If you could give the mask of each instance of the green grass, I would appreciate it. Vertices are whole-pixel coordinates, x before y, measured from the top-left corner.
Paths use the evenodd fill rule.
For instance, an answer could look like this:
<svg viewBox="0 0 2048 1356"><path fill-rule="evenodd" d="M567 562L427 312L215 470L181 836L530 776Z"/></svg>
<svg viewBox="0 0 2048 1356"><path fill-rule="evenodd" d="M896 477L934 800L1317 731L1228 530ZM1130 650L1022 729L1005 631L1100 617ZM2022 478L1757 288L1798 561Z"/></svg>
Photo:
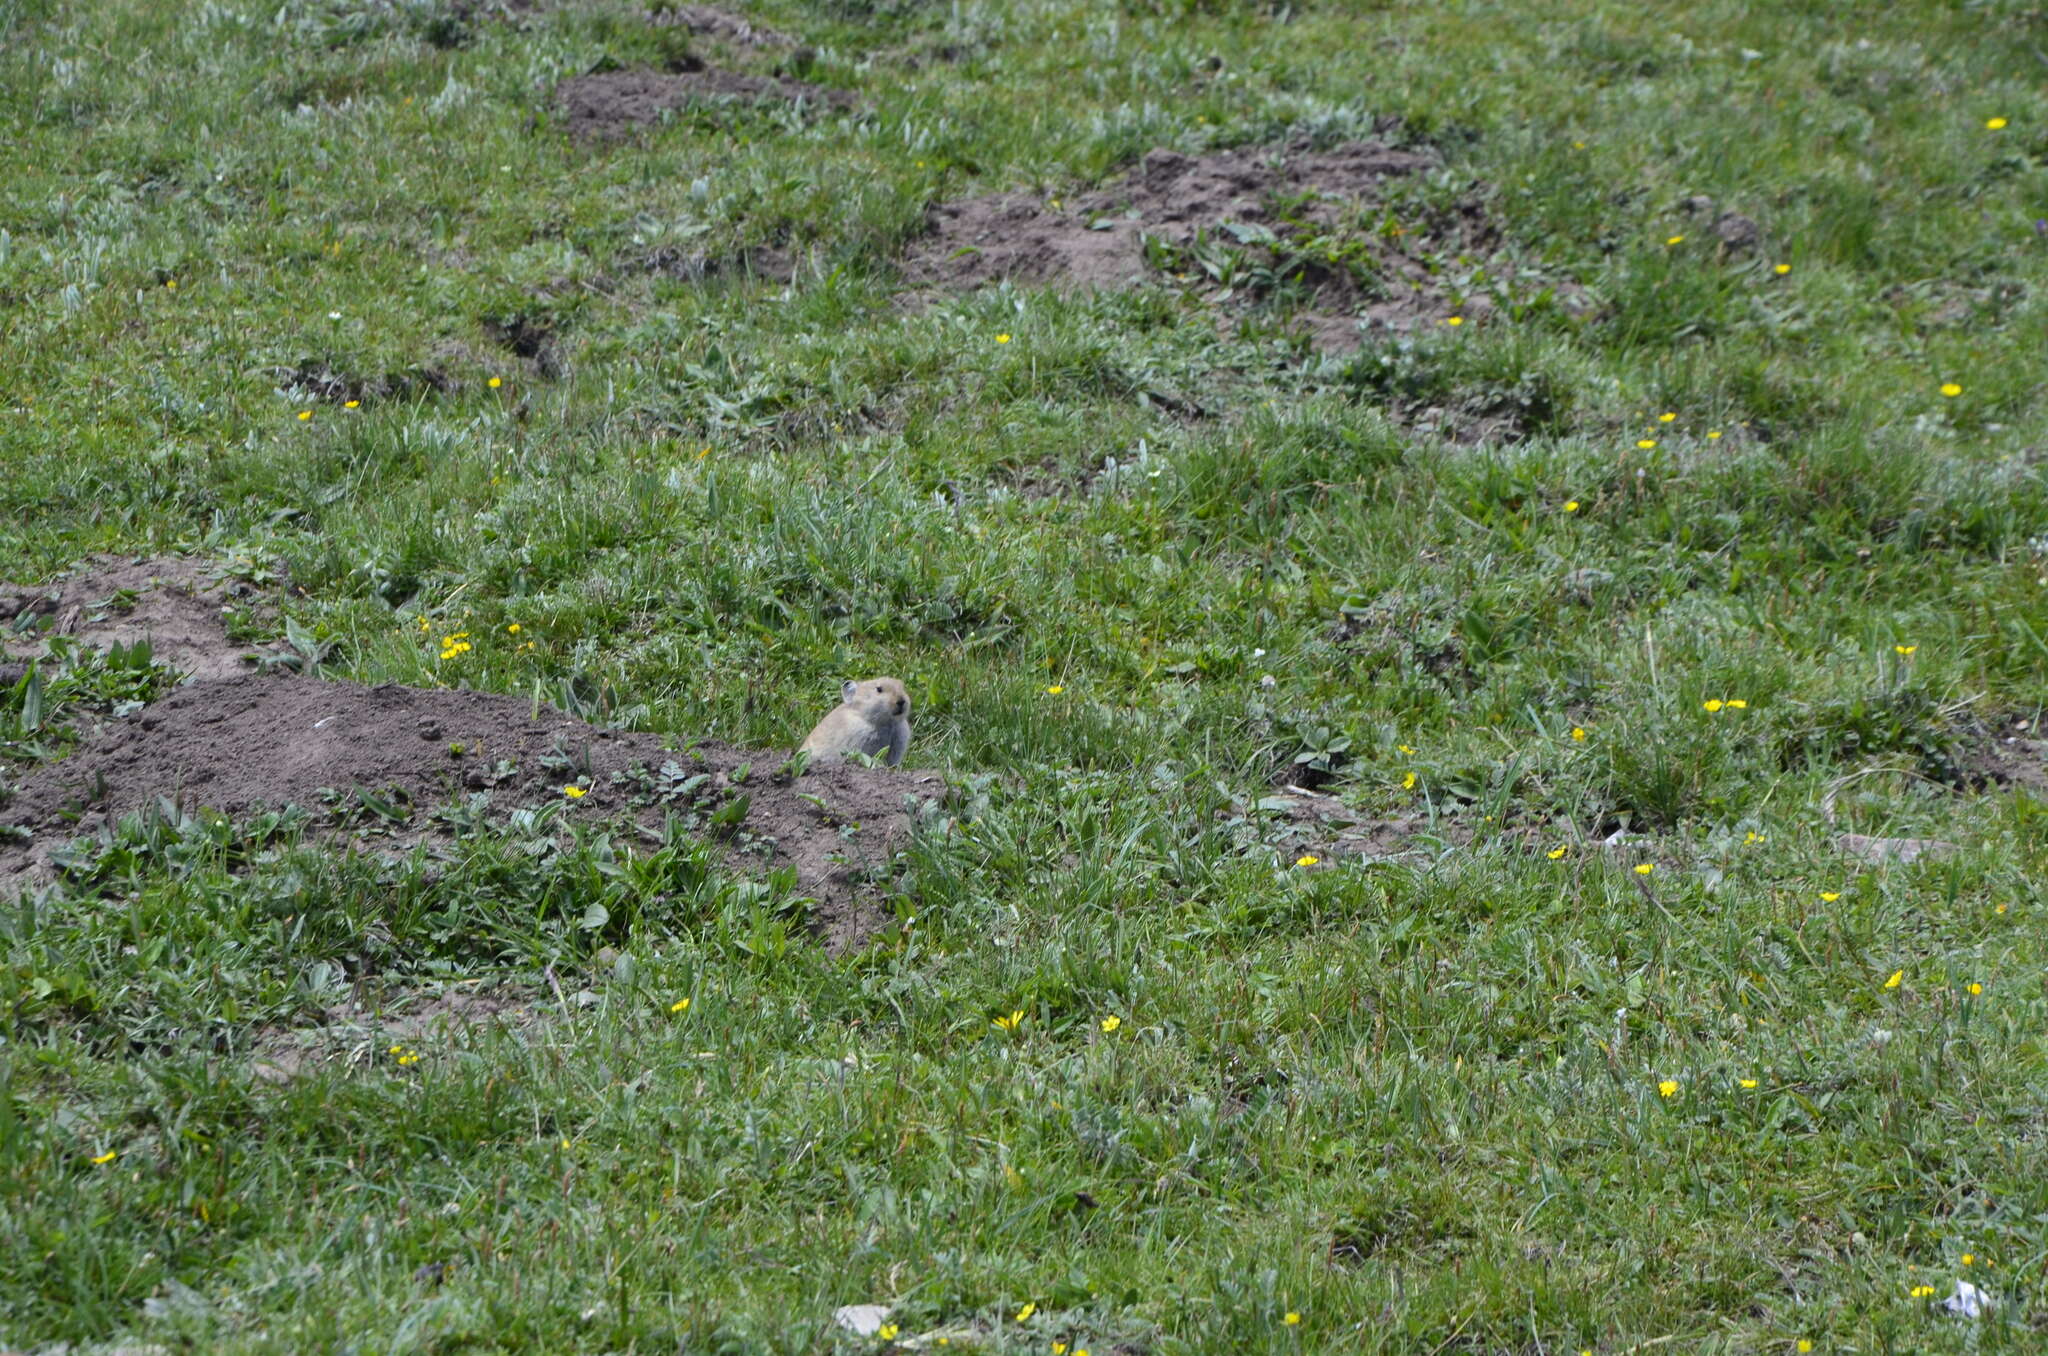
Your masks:
<svg viewBox="0 0 2048 1356"><path fill-rule="evenodd" d="M833 1332L835 1305L892 1302L902 1335L985 1352L1420 1351L2035 1351L2048 1309L2043 802L1972 773L2048 694L2048 250L2040 14L2024 5L1624 5L772 0L750 14L813 44L807 77L861 95L857 115L704 109L611 145L569 142L547 93L563 75L674 60L685 40L622 0L523 11L435 0L0 1L0 577L37 580L98 549L279 561L292 617L352 679L608 693L644 727L787 749L846 674L899 673L919 703L911 766L946 771L958 794L915 844L882 942L828 957L770 890L722 876L704 849L589 830L551 854L533 824L469 833L454 861L387 864L303 841L299 819L138 818L80 879L0 908L0 1344L151 1342L175 1351L862 1351L883 1345ZM1096 184L1144 153L1369 135L1377 123L1447 166L1394 192L1415 220L1477 193L1518 272L1580 288L1585 306L1545 305L1324 360L1165 290L1080 300L1022 288L899 306L892 261L935 197ZM279 1085L251 1071L265 1044L352 994L372 1008L461 982L513 997L525 1015L403 1063L375 1044ZM1416 851L1396 861L1296 870L1249 819L1297 754L1333 753L1333 791L1366 817L1416 816ZM65 750L70 715L147 695L147 674L78 655L0 694L1 778ZM679 281L644 266L661 249L728 258L767 243L800 257L795 282ZM1949 860L1869 868L1833 849L1836 830L1950 839ZM1461 447L1404 421L1425 408L1516 413L1528 438ZM1758 254L1727 254L1684 200L1701 193L1761 225ZM1963 1274L2002 1301L1976 1325L1929 1307ZM545 371L492 338L517 317L553 336ZM422 619L488 638L452 663L419 642ZM316 371L357 383L360 409L302 384Z"/></svg>

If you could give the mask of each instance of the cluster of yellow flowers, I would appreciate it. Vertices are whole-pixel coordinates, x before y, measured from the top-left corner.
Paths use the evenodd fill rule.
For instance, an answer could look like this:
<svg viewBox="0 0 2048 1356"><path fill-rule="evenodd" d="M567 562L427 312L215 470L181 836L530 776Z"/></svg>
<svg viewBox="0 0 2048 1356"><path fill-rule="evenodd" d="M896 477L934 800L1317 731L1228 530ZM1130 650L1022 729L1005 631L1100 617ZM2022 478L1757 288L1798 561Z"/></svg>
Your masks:
<svg viewBox="0 0 2048 1356"><path fill-rule="evenodd" d="M1724 709L1737 710L1744 710L1748 707L1747 699L1733 698L1731 699L1708 699L1702 703L1702 709L1711 714L1720 712Z"/></svg>
<svg viewBox="0 0 2048 1356"><path fill-rule="evenodd" d="M470 632L465 631L443 635L440 659L449 660L469 651L473 648L469 641Z"/></svg>
<svg viewBox="0 0 2048 1356"><path fill-rule="evenodd" d="M418 1063L421 1057L416 1051L411 1050L400 1044L393 1044L388 1049L387 1053L392 1056L397 1064L401 1066L408 1066Z"/></svg>

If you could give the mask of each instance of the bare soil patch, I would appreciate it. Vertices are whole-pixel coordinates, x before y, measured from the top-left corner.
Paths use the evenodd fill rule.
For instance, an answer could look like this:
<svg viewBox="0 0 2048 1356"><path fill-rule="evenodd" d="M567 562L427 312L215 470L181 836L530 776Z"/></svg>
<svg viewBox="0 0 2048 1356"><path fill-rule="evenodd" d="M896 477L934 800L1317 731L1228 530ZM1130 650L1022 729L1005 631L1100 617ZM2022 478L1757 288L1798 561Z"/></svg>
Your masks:
<svg viewBox="0 0 2048 1356"><path fill-rule="evenodd" d="M817 900L810 922L835 949L858 943L887 919L870 897L869 883L886 875L912 821L904 801L936 790L936 780L911 773L853 767L818 768L793 784L775 775L783 757L706 743L672 751L658 735L603 730L523 699L479 692L246 675L189 684L131 717L111 723L67 759L31 770L0 816L1 898L51 876L55 852L76 835L94 833L165 798L235 817L294 804L312 813L320 833L367 850L400 850L455 834L430 811L483 795L486 816L496 822L519 807L564 802L574 820L632 819L654 828L671 812L699 821L745 797L745 814L720 834L731 869L750 876L790 868L801 893ZM586 785L586 795L565 801L563 785Z"/></svg>
<svg viewBox="0 0 2048 1356"><path fill-rule="evenodd" d="M758 25L741 15L716 6L696 4L659 6L649 16L656 25L681 27L694 35L740 49L771 50L795 49L799 44L794 37L763 25Z"/></svg>
<svg viewBox="0 0 2048 1356"><path fill-rule="evenodd" d="M1335 797L1318 794L1303 787L1291 786L1260 801L1261 841L1273 848L1283 865L1311 856L1328 865L1347 859L1373 861L1429 854L1433 831L1439 847L1444 843L1463 844L1471 836L1462 826L1450 824L1431 825L1424 818L1409 816L1376 818L1359 813Z"/></svg>
<svg viewBox="0 0 2048 1356"><path fill-rule="evenodd" d="M267 603L260 589L225 574L207 561L168 557L132 558L98 556L83 561L73 574L44 586L0 585L0 673L17 672L17 664L45 655L49 637L63 635L100 650L148 641L156 661L184 677L214 681L243 672L261 660L264 648L228 639L226 615L237 607L254 608Z"/></svg>
<svg viewBox="0 0 2048 1356"><path fill-rule="evenodd" d="M537 375L550 380L557 379L561 374L557 330L547 319L538 315L517 314L503 317L486 317L483 322L484 331L496 343L516 357L528 362Z"/></svg>
<svg viewBox="0 0 2048 1356"><path fill-rule="evenodd" d="M321 359L307 359L292 367L276 369L279 388L309 402L340 404L350 401L365 403L415 399L459 389L460 384L438 366L420 365L408 370L371 374L352 372Z"/></svg>
<svg viewBox="0 0 2048 1356"><path fill-rule="evenodd" d="M1444 257L1488 255L1499 242L1475 197L1426 219L1399 220L1388 211L1386 184L1440 166L1435 155L1376 142L1351 142L1332 149L1234 150L1196 156L1162 148L1149 151L1125 179L1107 188L1050 198L1012 192L940 203L929 209L927 232L911 244L902 265L910 285L925 291L961 291L1000 281L1106 290L1164 276L1190 284L1218 303L1293 288L1307 301L1299 322L1316 346L1337 351L1357 347L1366 331L1402 332L1457 315L1470 320L1492 308L1489 296L1459 294L1438 262Z"/></svg>
<svg viewBox="0 0 2048 1356"><path fill-rule="evenodd" d="M640 256L633 264L641 272L659 275L694 284L719 279L751 279L786 284L794 278L797 266L796 257L787 249L764 245L724 254L692 251L674 246L660 246Z"/></svg>
<svg viewBox="0 0 2048 1356"><path fill-rule="evenodd" d="M852 108L856 100L846 92L780 76L748 75L693 63L694 68L672 73L649 71L606 71L565 79L555 91L570 136L581 139L614 137L694 105L724 101L747 103L771 102L840 109Z"/></svg>
<svg viewBox="0 0 2048 1356"><path fill-rule="evenodd" d="M1979 790L2012 787L2023 789L2036 799L2048 800L2048 742L2017 734L2001 735L1986 729L1978 740L1969 744L1956 754L1955 762L1965 786Z"/></svg>
<svg viewBox="0 0 2048 1356"><path fill-rule="evenodd" d="M282 1084L325 1067L341 1064L363 1066L390 1056L391 1046L460 1047L474 1034L495 1029L522 1031L540 1019L547 1006L539 995L512 991L486 991L471 983L461 983L431 994L403 989L388 1001L372 1003L354 999L328 1007L316 1025L260 1030L250 1061L250 1074L260 1081Z"/></svg>

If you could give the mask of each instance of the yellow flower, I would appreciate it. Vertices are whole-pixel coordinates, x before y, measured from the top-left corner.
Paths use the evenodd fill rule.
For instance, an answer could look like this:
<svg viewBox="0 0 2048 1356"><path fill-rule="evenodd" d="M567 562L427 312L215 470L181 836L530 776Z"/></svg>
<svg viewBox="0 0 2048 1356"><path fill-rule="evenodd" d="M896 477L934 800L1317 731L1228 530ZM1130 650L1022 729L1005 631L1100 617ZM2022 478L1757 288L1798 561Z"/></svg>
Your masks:
<svg viewBox="0 0 2048 1356"><path fill-rule="evenodd" d="M1893 972L1885 982L1883 987L1887 990L1892 990L1898 988L1902 982L1903 976L1903 969Z"/></svg>
<svg viewBox="0 0 2048 1356"><path fill-rule="evenodd" d="M1415 753L1414 748L1405 744L1397 744L1397 750L1403 754L1411 756Z"/></svg>
<svg viewBox="0 0 2048 1356"><path fill-rule="evenodd" d="M487 382L487 386L492 389L497 389L501 387L503 381L497 376L491 376Z"/></svg>
<svg viewBox="0 0 2048 1356"><path fill-rule="evenodd" d="M1549 851L1546 855L1549 860L1555 861L1560 859L1566 855L1567 851L1567 846L1561 845Z"/></svg>
<svg viewBox="0 0 2048 1356"><path fill-rule="evenodd" d="M1121 1026L1121 1018L1114 1014L1103 1017L1099 1028L1107 1034L1115 1031Z"/></svg>
<svg viewBox="0 0 2048 1356"><path fill-rule="evenodd" d="M1666 241L1667 246L1675 246L1684 242L1686 237L1682 234L1669 236Z"/></svg>
<svg viewBox="0 0 2048 1356"><path fill-rule="evenodd" d="M1563 511L1567 513L1576 513L1580 507L1579 501L1575 500L1569 500L1563 506Z"/></svg>
<svg viewBox="0 0 2048 1356"><path fill-rule="evenodd" d="M1719 440L1722 436L1721 430L1709 430L1705 436L1710 440Z"/></svg>
<svg viewBox="0 0 2048 1356"><path fill-rule="evenodd" d="M1894 645L1895 653L1903 657L1908 657L1917 651L1917 645L1901 645Z"/></svg>
<svg viewBox="0 0 2048 1356"><path fill-rule="evenodd" d="M175 291L178 287L178 283L176 279L168 279L164 284L166 289Z"/></svg>
<svg viewBox="0 0 2048 1356"><path fill-rule="evenodd" d="M1961 1255L1959 1260L1963 1266L1969 1266L1974 1265L1975 1259L1974 1254L1970 1253L1966 1253Z"/></svg>
<svg viewBox="0 0 2048 1356"><path fill-rule="evenodd" d="M996 336L996 342L999 344L1008 344L1011 340L1011 335L1007 333L1001 333Z"/></svg>
<svg viewBox="0 0 2048 1356"><path fill-rule="evenodd" d="M1978 996L1982 994L1983 990L1983 985L1979 982L1973 981L1966 986L1966 991L1973 996Z"/></svg>
<svg viewBox="0 0 2048 1356"><path fill-rule="evenodd" d="M1748 704L1746 699L1729 699L1726 703L1728 708L1741 710L1746 709Z"/></svg>
<svg viewBox="0 0 2048 1356"><path fill-rule="evenodd" d="M1452 316L1445 319L1443 323L1454 327L1462 325L1464 319L1460 316Z"/></svg>
<svg viewBox="0 0 2048 1356"><path fill-rule="evenodd" d="M898 1325L892 1323L882 1325L878 1330L877 1335L884 1341L893 1340L898 1334L900 1330Z"/></svg>
<svg viewBox="0 0 2048 1356"><path fill-rule="evenodd" d="M1703 702L1703 709L1710 713L1715 713L1721 710L1724 704L1720 699L1710 699Z"/></svg>
<svg viewBox="0 0 2048 1356"><path fill-rule="evenodd" d="M1995 116L1986 120L1984 125L1987 130L2003 130L2008 124L2008 120L2001 116Z"/></svg>
<svg viewBox="0 0 2048 1356"><path fill-rule="evenodd" d="M1416 775L1412 770L1405 775L1402 785L1404 789L1413 789L1416 783Z"/></svg>
<svg viewBox="0 0 2048 1356"><path fill-rule="evenodd" d="M517 634L521 632L522 628L520 623L515 622L508 625L506 629L508 634Z"/></svg>
<svg viewBox="0 0 2048 1356"><path fill-rule="evenodd" d="M2007 910L2007 906L2005 903L2001 903L1995 906L1995 912L1999 914L2004 914Z"/></svg>
<svg viewBox="0 0 2048 1356"><path fill-rule="evenodd" d="M1636 446L1640 449L1646 450L1653 449L1657 444L1656 439L1644 438L1637 441Z"/></svg>
<svg viewBox="0 0 2048 1356"><path fill-rule="evenodd" d="M361 402L356 399L351 399L344 402L344 408L349 409L354 409L359 408Z"/></svg>
<svg viewBox="0 0 2048 1356"><path fill-rule="evenodd" d="M1754 831L1748 831L1745 837L1745 845L1755 845L1763 842L1767 839L1765 835Z"/></svg>
<svg viewBox="0 0 2048 1356"><path fill-rule="evenodd" d="M1659 415L1659 422L1664 423L1669 423L1675 421L1678 416L1675 412L1667 411Z"/></svg>
<svg viewBox="0 0 2048 1356"><path fill-rule="evenodd" d="M1301 1316L1298 1312L1290 1311L1285 1314L1283 1321L1284 1324L1290 1326L1296 1326L1300 1324L1301 1320Z"/></svg>
<svg viewBox="0 0 2048 1356"><path fill-rule="evenodd" d="M1016 1010L1006 1017L999 1017L993 1020L993 1025L1000 1029L1013 1032L1017 1030L1024 1018L1024 1013L1020 1010Z"/></svg>
<svg viewBox="0 0 2048 1356"><path fill-rule="evenodd" d="M1820 899L1824 902L1836 902L1840 897L1839 892L1831 891L1825 891L1820 893Z"/></svg>
<svg viewBox="0 0 2048 1356"><path fill-rule="evenodd" d="M1311 867L1319 863L1320 858L1312 854L1306 854L1296 859L1295 865L1302 868Z"/></svg>
<svg viewBox="0 0 2048 1356"><path fill-rule="evenodd" d="M300 411L297 416L298 420L302 422L310 421L313 416L313 412L309 409Z"/></svg>
<svg viewBox="0 0 2048 1356"><path fill-rule="evenodd" d="M1774 273L1780 276L1787 275L1791 270L1792 266L1788 263L1779 263L1773 269Z"/></svg>
<svg viewBox="0 0 2048 1356"><path fill-rule="evenodd" d="M1065 1356L1067 1349L1067 1343L1057 1341L1051 1344L1051 1349L1053 1356Z"/></svg>
<svg viewBox="0 0 2048 1356"><path fill-rule="evenodd" d="M1738 1080L1740 1087L1746 1090L1755 1090L1759 1085L1759 1080L1752 1078L1744 1078Z"/></svg>
<svg viewBox="0 0 2048 1356"><path fill-rule="evenodd" d="M1056 684L1046 687L1046 694L1056 696L1064 693L1065 689L1063 685Z"/></svg>
<svg viewBox="0 0 2048 1356"><path fill-rule="evenodd" d="M1636 874L1643 876L1647 876L1653 873L1655 867L1655 863L1642 863L1635 866L1634 870Z"/></svg>
<svg viewBox="0 0 2048 1356"><path fill-rule="evenodd" d="M1666 1079L1657 1084L1657 1091L1661 1097L1668 1098L1674 1096L1679 1089L1679 1083L1675 1080Z"/></svg>
<svg viewBox="0 0 2048 1356"><path fill-rule="evenodd" d="M671 1013L681 1013L687 1011L691 1005L692 999L686 996L678 1000L672 1004L670 1009Z"/></svg>
<svg viewBox="0 0 2048 1356"><path fill-rule="evenodd" d="M113 1161L118 1155L118 1150L110 1150L103 1154L93 1157L90 1161L95 1165L104 1165Z"/></svg>
<svg viewBox="0 0 2048 1356"><path fill-rule="evenodd" d="M562 786L561 791L565 797L573 800L583 798L587 793L587 789L573 784Z"/></svg>
<svg viewBox="0 0 2048 1356"><path fill-rule="evenodd" d="M1797 1341L1796 1346L1796 1350L1803 1355L1812 1352L1813 1348L1812 1340L1803 1338Z"/></svg>
<svg viewBox="0 0 2048 1356"><path fill-rule="evenodd" d="M1934 1286L1920 1285L1912 1288L1909 1295L1916 1300L1930 1297L1936 1293Z"/></svg>
<svg viewBox="0 0 2048 1356"><path fill-rule="evenodd" d="M1035 1302L1028 1302L1015 1314L1015 1321L1021 1323L1029 1319L1036 1311Z"/></svg>
<svg viewBox="0 0 2048 1356"><path fill-rule="evenodd" d="M1585 149L1587 144L1583 141L1574 141L1572 145L1574 149Z"/></svg>
<svg viewBox="0 0 2048 1356"><path fill-rule="evenodd" d="M1577 742L1584 742L1587 738L1587 731L1582 727L1574 726L1570 733L1570 738Z"/></svg>
<svg viewBox="0 0 2048 1356"><path fill-rule="evenodd" d="M1953 382L1948 382L1941 385L1940 392L1943 396L1952 398L1961 395L1964 389L1960 384Z"/></svg>

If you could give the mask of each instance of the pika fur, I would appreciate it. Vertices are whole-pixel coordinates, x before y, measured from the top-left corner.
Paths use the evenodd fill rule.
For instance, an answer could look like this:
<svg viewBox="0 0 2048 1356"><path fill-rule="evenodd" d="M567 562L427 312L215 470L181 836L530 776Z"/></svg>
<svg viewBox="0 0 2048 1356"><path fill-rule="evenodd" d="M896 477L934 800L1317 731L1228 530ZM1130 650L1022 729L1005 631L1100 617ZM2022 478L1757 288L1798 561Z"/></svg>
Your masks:
<svg viewBox="0 0 2048 1356"><path fill-rule="evenodd" d="M879 677L842 683L842 703L824 716L802 743L800 751L809 754L812 764L842 763L848 753L856 751L871 756L887 752L886 761L891 768L901 764L910 739L910 701L903 683L892 677Z"/></svg>

